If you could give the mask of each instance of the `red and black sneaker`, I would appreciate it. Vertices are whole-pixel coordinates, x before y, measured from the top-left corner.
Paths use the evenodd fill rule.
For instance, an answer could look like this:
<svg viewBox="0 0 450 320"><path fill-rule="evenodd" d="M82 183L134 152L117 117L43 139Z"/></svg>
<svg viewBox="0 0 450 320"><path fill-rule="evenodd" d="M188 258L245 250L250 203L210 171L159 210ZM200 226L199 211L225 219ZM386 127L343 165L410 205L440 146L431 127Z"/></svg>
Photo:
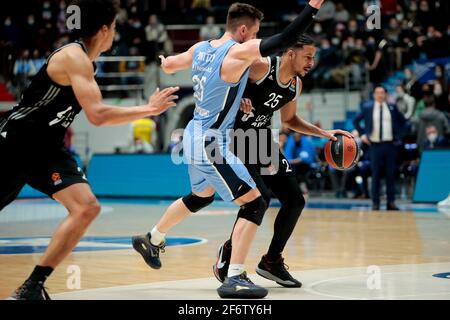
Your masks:
<svg viewBox="0 0 450 320"><path fill-rule="evenodd" d="M231 242L232 241L228 240L218 249L217 260L216 262L213 266L213 270L214 274L218 281L222 282L223 283L227 275L231 258L231 253L232 249Z"/></svg>
<svg viewBox="0 0 450 320"><path fill-rule="evenodd" d="M277 261L271 262L267 258L265 254L256 268L256 273L261 276L267 279L274 281L280 285L285 287L294 288L299 288L303 285L299 281L292 277L288 271L287 271L289 267L284 263L284 259L281 255Z"/></svg>

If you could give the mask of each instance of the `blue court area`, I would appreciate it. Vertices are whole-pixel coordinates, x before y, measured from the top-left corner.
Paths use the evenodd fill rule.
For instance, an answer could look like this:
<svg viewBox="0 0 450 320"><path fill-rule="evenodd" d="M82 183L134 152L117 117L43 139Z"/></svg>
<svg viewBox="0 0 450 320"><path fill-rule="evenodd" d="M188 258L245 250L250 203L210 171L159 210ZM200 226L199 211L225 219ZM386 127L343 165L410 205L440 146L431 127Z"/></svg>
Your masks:
<svg viewBox="0 0 450 320"><path fill-rule="evenodd" d="M46 249L51 238L49 237L5 237L0 239L0 255L9 254L26 254L43 253ZM83 237L73 252L105 251L116 250L125 250L132 249L131 241L131 237L97 236L90 236L86 237ZM202 243L207 240L199 238L169 237L166 240L166 246L182 246Z"/></svg>

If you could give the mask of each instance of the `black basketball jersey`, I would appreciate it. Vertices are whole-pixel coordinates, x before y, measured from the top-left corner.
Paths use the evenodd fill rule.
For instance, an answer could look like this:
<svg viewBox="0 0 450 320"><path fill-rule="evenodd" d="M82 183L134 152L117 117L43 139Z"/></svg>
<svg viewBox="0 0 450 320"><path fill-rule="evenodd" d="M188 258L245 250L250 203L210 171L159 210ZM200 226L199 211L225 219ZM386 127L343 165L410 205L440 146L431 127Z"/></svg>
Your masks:
<svg viewBox="0 0 450 320"><path fill-rule="evenodd" d="M273 57L267 57L269 64L268 71L262 79L254 83L248 83L243 96L245 98L249 98L252 102L253 108L251 113L247 114L239 110L235 123L235 129L241 128L245 130L250 128L259 129L263 129L267 128L271 125L271 121L273 114L287 103L296 99L299 92L299 83L300 79L297 77L293 78L286 84L282 84L279 79L280 65L281 58L278 55Z"/></svg>
<svg viewBox="0 0 450 320"><path fill-rule="evenodd" d="M24 91L19 103L9 112L7 117L0 121L0 139L10 137L14 139L19 137L21 142L39 143L41 145L62 146L66 131L73 121L76 115L81 111L81 107L78 102L75 96L71 86L61 86L54 82L49 76L47 72L48 60L57 52L70 45L79 45L87 54L87 50L81 42L74 42L62 47L58 49L50 55L46 62L34 77L29 85Z"/></svg>
<svg viewBox="0 0 450 320"><path fill-rule="evenodd" d="M239 110L235 122L233 143L231 146L232 151L245 163L252 163L252 158L255 159L255 153L257 156L257 163L262 164L263 160L261 157L279 155L279 146L274 141L272 130L270 128L271 122L274 112L278 110L291 101L294 101L299 93L299 77L292 78L287 84L281 83L279 77L281 57L275 56L273 57L266 57L270 67L264 77L255 83L248 83L244 93L242 97L251 99L253 108L251 113L247 114ZM240 136L240 129L244 130L244 135ZM246 151L242 156L242 145ZM260 148L264 146L264 150Z"/></svg>

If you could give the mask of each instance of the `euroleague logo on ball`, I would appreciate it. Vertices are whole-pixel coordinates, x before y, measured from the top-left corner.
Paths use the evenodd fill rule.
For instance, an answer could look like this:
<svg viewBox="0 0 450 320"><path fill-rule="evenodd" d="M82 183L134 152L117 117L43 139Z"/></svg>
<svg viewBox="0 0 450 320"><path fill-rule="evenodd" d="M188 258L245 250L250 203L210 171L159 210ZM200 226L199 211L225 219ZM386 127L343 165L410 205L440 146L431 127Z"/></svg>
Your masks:
<svg viewBox="0 0 450 320"><path fill-rule="evenodd" d="M62 182L62 180L60 174L56 172L57 173L53 173L51 179L52 177L52 180L55 186L61 184Z"/></svg>

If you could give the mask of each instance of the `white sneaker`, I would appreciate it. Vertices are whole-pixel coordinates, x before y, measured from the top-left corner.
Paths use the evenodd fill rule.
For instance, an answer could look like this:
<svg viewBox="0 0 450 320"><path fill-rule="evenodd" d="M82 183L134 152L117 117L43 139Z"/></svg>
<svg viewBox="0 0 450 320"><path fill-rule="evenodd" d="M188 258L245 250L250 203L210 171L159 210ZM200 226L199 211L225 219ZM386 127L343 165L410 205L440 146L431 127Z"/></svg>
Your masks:
<svg viewBox="0 0 450 320"><path fill-rule="evenodd" d="M448 197L445 199L437 203L437 206L442 207L448 207L446 206L450 207L450 193L449 193Z"/></svg>

